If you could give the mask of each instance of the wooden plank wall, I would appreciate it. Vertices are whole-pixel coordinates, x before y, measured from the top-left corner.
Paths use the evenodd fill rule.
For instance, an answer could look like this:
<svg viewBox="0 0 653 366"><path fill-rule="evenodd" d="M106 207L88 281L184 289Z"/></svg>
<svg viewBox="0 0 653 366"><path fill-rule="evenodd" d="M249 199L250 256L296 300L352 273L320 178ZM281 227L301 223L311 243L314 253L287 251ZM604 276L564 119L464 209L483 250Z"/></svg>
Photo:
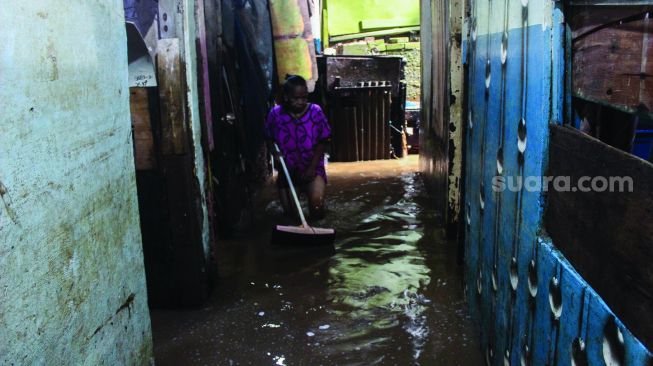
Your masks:
<svg viewBox="0 0 653 366"><path fill-rule="evenodd" d="M451 84L449 63L450 59L449 14L450 0L425 1L421 0L421 22L422 76L422 110L420 138L420 169L424 174L427 188L434 193L435 205L442 214L445 224L449 213L448 198L449 184L450 118L449 111L451 100Z"/></svg>
<svg viewBox="0 0 653 366"><path fill-rule="evenodd" d="M137 161L137 175L142 235L148 286L148 299L151 307L195 306L205 300L208 294L208 274L211 270L204 239L208 229L205 224L204 176L205 172L202 151L196 147L201 143L193 126L198 123L203 124L211 113L199 113L196 81L190 74L203 72L196 61L185 56L189 47L195 47L195 42L189 43L187 30L184 25L201 11L192 5L192 0L159 0L159 39L157 43L157 68L158 88L147 93L149 109L145 106L144 95L132 95L132 109L135 120L135 137ZM146 126L149 112L150 136ZM192 36L204 37L203 31ZM150 163L156 156L156 167ZM140 155L141 149L147 152Z"/></svg>
<svg viewBox="0 0 653 366"><path fill-rule="evenodd" d="M557 247L589 284L593 287L631 331L652 350L653 346L653 269L651 262L653 257L653 165L645 161L607 145L572 128L552 125L551 131L549 176L570 176L574 186L580 177L597 177L602 176L633 177L634 189L632 193L562 192L551 191L548 195L548 205L545 215L545 228Z"/></svg>
<svg viewBox="0 0 653 366"><path fill-rule="evenodd" d="M152 126L152 119L150 113L150 102L147 88L130 88L130 100L131 116L134 139L134 150L136 170L151 170L156 169L157 164Z"/></svg>
<svg viewBox="0 0 653 366"><path fill-rule="evenodd" d="M574 95L583 99L615 105L624 110L631 111L643 110L650 111L653 106L653 28L649 13L653 6L574 6L571 13L573 73L572 86Z"/></svg>

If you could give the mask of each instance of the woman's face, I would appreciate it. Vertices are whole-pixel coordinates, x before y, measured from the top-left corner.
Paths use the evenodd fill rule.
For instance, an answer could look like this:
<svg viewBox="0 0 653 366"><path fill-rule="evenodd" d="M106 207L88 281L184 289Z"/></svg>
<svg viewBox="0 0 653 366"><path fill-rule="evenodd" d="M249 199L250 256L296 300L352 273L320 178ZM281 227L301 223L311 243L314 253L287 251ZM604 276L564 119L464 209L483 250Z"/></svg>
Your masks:
<svg viewBox="0 0 653 366"><path fill-rule="evenodd" d="M295 86L290 93L286 97L286 101L292 113L299 113L303 112L306 108L308 104L308 91L306 87L300 86Z"/></svg>

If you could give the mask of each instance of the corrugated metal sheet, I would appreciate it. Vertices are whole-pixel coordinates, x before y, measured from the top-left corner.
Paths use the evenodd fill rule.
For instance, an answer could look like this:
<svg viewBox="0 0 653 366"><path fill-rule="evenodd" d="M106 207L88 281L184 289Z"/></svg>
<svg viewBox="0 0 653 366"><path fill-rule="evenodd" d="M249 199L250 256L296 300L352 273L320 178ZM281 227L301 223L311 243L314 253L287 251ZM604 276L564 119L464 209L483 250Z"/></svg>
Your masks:
<svg viewBox="0 0 653 366"><path fill-rule="evenodd" d="M541 232L545 196L542 191L532 192L525 189L500 191L493 189L494 177L543 177L547 161L550 123L558 123L562 117L563 104L564 46L561 3L543 0L499 2L482 0L471 2L470 29L464 48L468 53L467 107L465 184L466 282L471 312L481 325L481 333L488 364L554 365L571 363L597 365L607 364L630 365L644 365L650 357L646 350L611 312L605 304Z"/></svg>

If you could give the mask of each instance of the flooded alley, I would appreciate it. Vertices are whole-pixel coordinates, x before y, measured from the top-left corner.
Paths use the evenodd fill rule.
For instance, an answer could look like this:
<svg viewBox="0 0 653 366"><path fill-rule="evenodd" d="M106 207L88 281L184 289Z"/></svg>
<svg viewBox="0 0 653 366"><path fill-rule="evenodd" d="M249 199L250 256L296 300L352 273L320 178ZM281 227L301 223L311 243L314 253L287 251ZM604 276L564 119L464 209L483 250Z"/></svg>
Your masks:
<svg viewBox="0 0 653 366"><path fill-rule="evenodd" d="M203 307L193 310L152 310L155 358L158 365L476 365L482 364L476 333L468 316L463 293L463 281L457 243L445 241L443 230L433 226L437 221L424 189L415 158L410 159L359 163L337 163L329 165L328 217L315 225L336 228L338 233L334 252L327 249L294 249L269 246L270 231L275 223L292 223L284 219L272 184L256 198L255 229L239 233L232 241L219 243L219 283L209 302Z"/></svg>
<svg viewBox="0 0 653 366"><path fill-rule="evenodd" d="M252 366L479 366L653 366L653 62L653 1L577 0L67 0L34 1L5 0L0 11L0 239L0 365ZM300 206L309 219L288 216ZM299 202L292 193L296 187L308 194ZM324 246L287 246L307 242Z"/></svg>

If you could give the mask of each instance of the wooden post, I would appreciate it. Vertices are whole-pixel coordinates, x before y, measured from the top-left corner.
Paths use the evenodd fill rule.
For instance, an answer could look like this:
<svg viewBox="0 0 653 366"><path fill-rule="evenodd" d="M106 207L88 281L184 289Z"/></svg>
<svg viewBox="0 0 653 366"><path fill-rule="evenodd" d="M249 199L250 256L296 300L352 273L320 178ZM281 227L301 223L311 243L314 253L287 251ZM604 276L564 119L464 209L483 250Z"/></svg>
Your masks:
<svg viewBox="0 0 653 366"><path fill-rule="evenodd" d="M353 110L353 121L352 119L353 124L352 128L353 132L354 156L353 157L354 161L359 161L360 159L359 135L359 107L354 107Z"/></svg>
<svg viewBox="0 0 653 366"><path fill-rule="evenodd" d="M184 93L186 89L183 77L182 67L180 55L180 44L177 38L159 40L157 50L157 70L159 81L159 88L161 115L161 149L163 155L186 154L186 124L185 97Z"/></svg>

